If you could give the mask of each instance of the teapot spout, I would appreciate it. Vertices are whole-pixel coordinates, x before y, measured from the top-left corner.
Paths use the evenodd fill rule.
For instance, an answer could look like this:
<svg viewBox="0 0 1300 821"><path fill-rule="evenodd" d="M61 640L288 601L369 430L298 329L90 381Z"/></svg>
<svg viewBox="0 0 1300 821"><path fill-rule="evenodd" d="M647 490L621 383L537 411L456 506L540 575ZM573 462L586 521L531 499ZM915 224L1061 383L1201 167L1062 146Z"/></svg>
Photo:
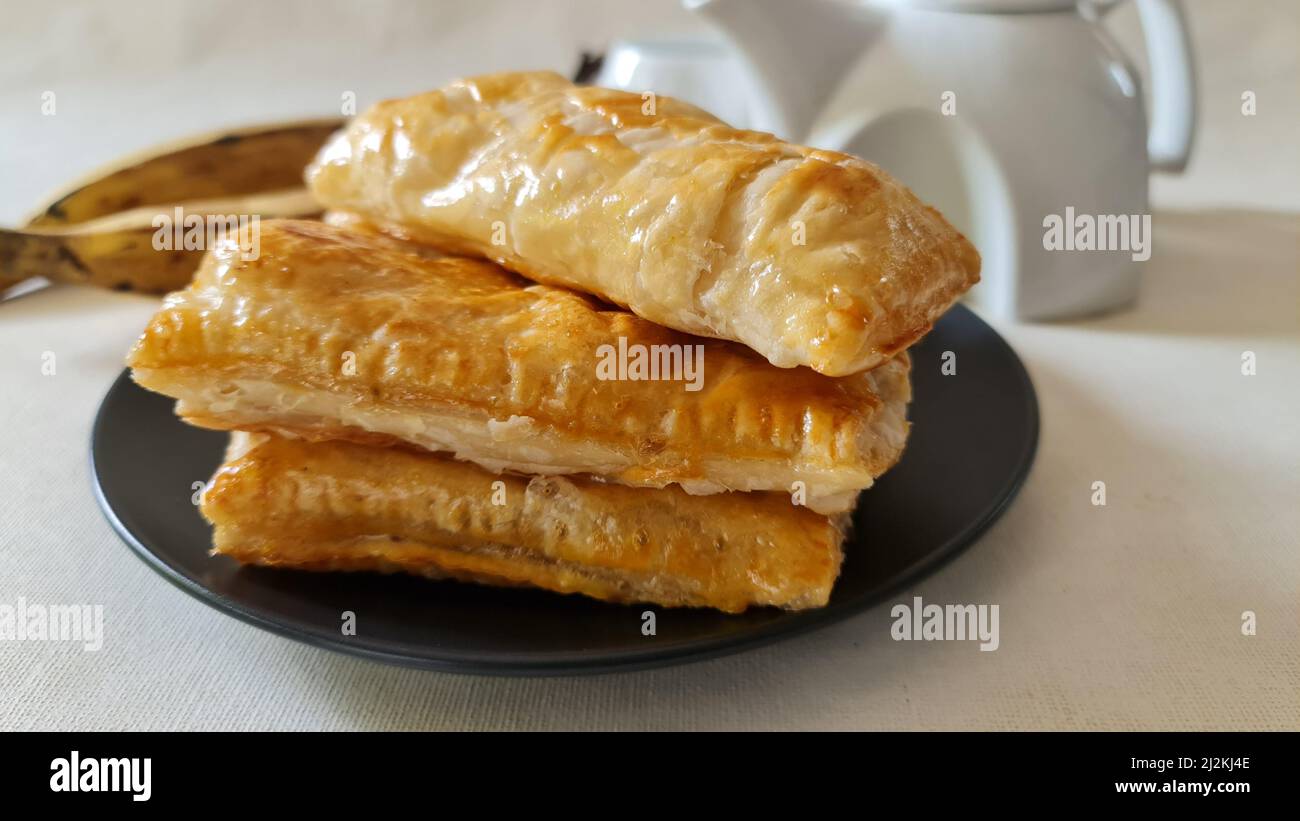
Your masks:
<svg viewBox="0 0 1300 821"><path fill-rule="evenodd" d="M839 85L844 74L864 53L886 16L883 11L869 2L825 0L682 0L685 7L706 17L735 48L756 84L758 95L754 126L790 140L806 139L819 113Z"/></svg>

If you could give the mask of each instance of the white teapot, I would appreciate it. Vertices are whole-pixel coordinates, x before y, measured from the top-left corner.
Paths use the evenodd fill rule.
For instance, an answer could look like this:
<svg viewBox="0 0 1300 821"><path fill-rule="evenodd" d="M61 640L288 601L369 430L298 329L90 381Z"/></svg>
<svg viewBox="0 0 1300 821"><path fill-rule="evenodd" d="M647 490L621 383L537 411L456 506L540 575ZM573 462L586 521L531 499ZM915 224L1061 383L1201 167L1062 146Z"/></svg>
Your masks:
<svg viewBox="0 0 1300 821"><path fill-rule="evenodd" d="M1137 294L1139 266L1152 252L1147 178L1151 169L1182 171L1190 152L1195 122L1195 83L1186 28L1178 0L1138 0L1151 68L1153 112L1149 129L1138 74L1099 22L1114 0L683 0L719 28L725 43L616 44L606 61L597 83L682 97L737 123L803 143L862 156L884 167L938 208L977 245L983 256L983 280L971 297L998 316L1045 320L1104 311L1131 302Z"/></svg>

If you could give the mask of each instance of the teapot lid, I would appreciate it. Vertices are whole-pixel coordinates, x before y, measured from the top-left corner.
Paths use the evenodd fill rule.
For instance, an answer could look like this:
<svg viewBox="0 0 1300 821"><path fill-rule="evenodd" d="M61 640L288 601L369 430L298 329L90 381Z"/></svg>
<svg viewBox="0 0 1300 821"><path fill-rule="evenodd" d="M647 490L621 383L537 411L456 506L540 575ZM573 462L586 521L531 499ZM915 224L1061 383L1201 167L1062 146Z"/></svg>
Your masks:
<svg viewBox="0 0 1300 821"><path fill-rule="evenodd" d="M939 11L1000 13L1019 12L1041 12L1071 10L1078 5L1079 0L875 0L877 4L900 6Z"/></svg>

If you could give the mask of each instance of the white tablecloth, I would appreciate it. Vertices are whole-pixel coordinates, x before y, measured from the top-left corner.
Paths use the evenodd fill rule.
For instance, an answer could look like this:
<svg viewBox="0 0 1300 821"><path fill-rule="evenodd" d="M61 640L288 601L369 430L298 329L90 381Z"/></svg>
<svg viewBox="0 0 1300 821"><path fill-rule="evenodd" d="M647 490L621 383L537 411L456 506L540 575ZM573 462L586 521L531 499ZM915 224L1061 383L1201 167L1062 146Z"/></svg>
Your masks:
<svg viewBox="0 0 1300 821"><path fill-rule="evenodd" d="M1286 147L1297 130L1294 4L1258 3L1276 15L1270 22L1231 10L1239 4L1206 2L1193 8L1202 62L1205 131L1190 176L1156 184L1155 247L1137 309L1099 319L1039 325L995 323L1025 360L1039 392L1044 427L1037 463L1018 501L975 547L899 599L1000 605L1000 649L985 653L969 642L894 642L888 603L833 627L742 655L657 671L586 678L496 680L389 668L296 644L223 616L166 583L122 546L93 503L87 464L90 421L126 350L156 304L148 298L59 286L0 305L0 603L102 604L106 638L98 653L60 642L0 641L0 728L1049 728L1300 728L1300 424L1300 277L1296 155ZM454 74L529 63L567 69L576 48L650 27L688 26L688 17L642 4L592 3L565 17L560 3L486 4L477 19L462 3L435 14L395 4L390 15L323 15L276 3L281 28L312 44L272 48L221 20L248 11L240 4L202 4L184 26L168 4L144 4L141 20L112 20L101 5L84 1L48 21L42 11L7 10L0 48L0 105L6 113L0 137L0 216L14 222L48 190L124 150L221 123L329 113L341 89L372 97L433 85ZM1243 123L1236 104L1242 87L1259 91L1261 114ZM46 87L58 90L58 116L41 117L38 96ZM1107 506L1091 505L1093 481L1107 483ZM1241 355L1255 352L1257 375L1242 376ZM1256 613L1257 635L1242 635L1242 613ZM56 355L55 375L41 372L46 351ZM1122 39L1132 39L1131 20L1119 17Z"/></svg>

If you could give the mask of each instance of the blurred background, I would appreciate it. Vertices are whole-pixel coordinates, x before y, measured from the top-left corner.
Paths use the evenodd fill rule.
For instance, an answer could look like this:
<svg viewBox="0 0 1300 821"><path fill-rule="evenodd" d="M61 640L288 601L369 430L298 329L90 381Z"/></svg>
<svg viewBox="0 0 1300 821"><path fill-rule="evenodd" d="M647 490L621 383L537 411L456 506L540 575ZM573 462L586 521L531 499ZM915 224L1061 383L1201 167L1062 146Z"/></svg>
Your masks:
<svg viewBox="0 0 1300 821"><path fill-rule="evenodd" d="M341 93L354 91L359 110L378 99L431 89L456 76L504 69L548 68L572 75L582 51L602 51L612 40L699 34L707 29L701 19L674 0L478 0L466 2L307 0L216 0L200 3L147 0L125 3L78 0L38 3L1 0L5 24L0 31L0 223L15 224L53 190L126 152L211 127L339 113ZM1156 175L1152 182L1152 203L1300 210L1300 154L1294 147L1295 132L1240 115L1242 90L1255 91L1261 113L1287 110L1293 124L1300 109L1300 4L1292 0L1191 0L1187 6L1199 83L1200 129L1189 169L1183 176ZM1137 11L1125 2L1106 19L1106 26L1143 73L1147 72ZM42 116L42 92L56 91L57 117Z"/></svg>

